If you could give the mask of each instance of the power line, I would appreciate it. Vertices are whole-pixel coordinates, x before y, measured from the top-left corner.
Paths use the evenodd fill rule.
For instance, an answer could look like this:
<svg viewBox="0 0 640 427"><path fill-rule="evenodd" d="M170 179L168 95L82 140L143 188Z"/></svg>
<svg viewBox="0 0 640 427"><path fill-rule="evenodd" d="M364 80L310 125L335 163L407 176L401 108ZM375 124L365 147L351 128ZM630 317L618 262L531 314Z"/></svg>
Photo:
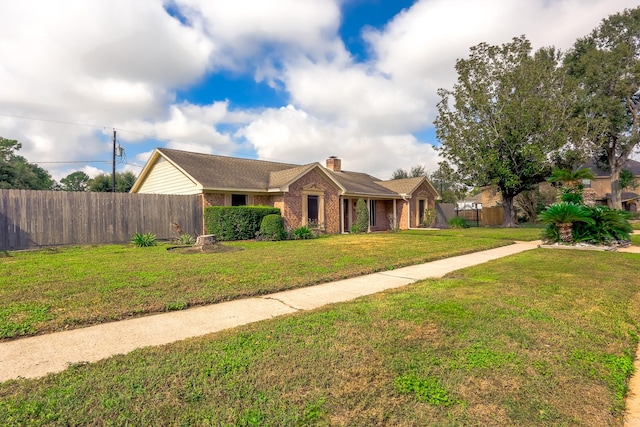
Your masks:
<svg viewBox="0 0 640 427"><path fill-rule="evenodd" d="M187 141L171 138L146 134L142 132L103 125L94 125L83 123L69 121L65 121L33 117L0 113L0 116L30 120L40 121L54 123L72 125L81 126L105 130L111 128L120 132L124 132L139 135L145 138L159 141L183 143L191 145L192 141ZM253 158L254 156L247 155L246 153L223 150L217 150L217 152L229 155L236 156L240 155L249 158ZM42 164L51 163L85 163L82 161L62 161L58 162L33 162ZM285 163L283 160L264 158L261 160ZM99 160L101 161L86 161L86 163L97 163L105 162L111 164L109 161ZM133 166L143 167L134 164L131 165Z"/></svg>
<svg viewBox="0 0 640 427"><path fill-rule="evenodd" d="M24 116L15 115L0 113L0 116L8 117L13 118L17 118L31 120L41 121L55 123L82 126L95 128L102 129L106 128L106 126L93 125L89 124L74 122L39 118Z"/></svg>
<svg viewBox="0 0 640 427"><path fill-rule="evenodd" d="M106 163L111 164L111 162L106 160L75 160L71 161L31 161L31 163L44 164L62 164L81 163Z"/></svg>

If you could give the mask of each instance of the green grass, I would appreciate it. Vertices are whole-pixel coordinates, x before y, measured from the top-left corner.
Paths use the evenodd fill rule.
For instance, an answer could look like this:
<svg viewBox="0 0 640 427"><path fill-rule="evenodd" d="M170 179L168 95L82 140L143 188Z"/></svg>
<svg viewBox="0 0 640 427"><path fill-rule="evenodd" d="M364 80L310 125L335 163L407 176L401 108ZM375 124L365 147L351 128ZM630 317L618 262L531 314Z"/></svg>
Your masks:
<svg viewBox="0 0 640 427"><path fill-rule="evenodd" d="M640 255L604 252L557 251L538 249L455 272L441 280L428 280L403 288L308 312L295 314L165 346L143 349L96 363L71 366L67 371L37 380L13 380L0 384L0 417L6 425L120 425L315 426L338 425L361 426L553 425L622 426L623 401L640 324L640 282L636 273Z"/></svg>
<svg viewBox="0 0 640 427"><path fill-rule="evenodd" d="M368 234L352 236L331 236L305 241L225 243L227 247L239 250L233 252L185 254L162 245L140 248L129 245L54 248L30 252L12 252L0 257L0 340L60 330L158 312L183 309L194 306L258 295L335 280L495 247L507 244L515 239L526 239L531 236L527 230L498 230L480 229L476 230Z"/></svg>

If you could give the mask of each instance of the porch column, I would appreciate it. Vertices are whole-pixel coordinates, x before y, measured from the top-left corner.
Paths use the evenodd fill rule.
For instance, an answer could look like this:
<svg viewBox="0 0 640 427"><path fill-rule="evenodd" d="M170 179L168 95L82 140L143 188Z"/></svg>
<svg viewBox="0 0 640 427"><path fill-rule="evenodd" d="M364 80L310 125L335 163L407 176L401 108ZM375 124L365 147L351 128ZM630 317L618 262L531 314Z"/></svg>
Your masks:
<svg viewBox="0 0 640 427"><path fill-rule="evenodd" d="M395 231L397 228L397 209L396 200L394 197L393 202L393 230Z"/></svg>
<svg viewBox="0 0 640 427"><path fill-rule="evenodd" d="M345 213L344 212L344 200L340 195L339 199L339 203L340 207L339 206L340 218L340 227L341 233L345 233L344 227L345 229L344 217Z"/></svg>
<svg viewBox="0 0 640 427"><path fill-rule="evenodd" d="M367 198L367 202L368 216L368 227L367 232L370 233L371 231L371 223L370 200L371 199Z"/></svg>

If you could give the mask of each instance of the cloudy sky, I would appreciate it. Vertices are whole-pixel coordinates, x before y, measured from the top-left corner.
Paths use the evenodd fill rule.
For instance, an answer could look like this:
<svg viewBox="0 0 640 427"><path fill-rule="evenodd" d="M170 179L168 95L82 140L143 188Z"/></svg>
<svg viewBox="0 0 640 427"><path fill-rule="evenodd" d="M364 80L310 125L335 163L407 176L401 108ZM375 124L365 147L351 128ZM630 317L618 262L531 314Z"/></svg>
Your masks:
<svg viewBox="0 0 640 427"><path fill-rule="evenodd" d="M155 146L232 156L305 164L334 155L342 158L343 169L363 171L387 180L396 168L421 164L433 171L439 159L432 146L438 144L433 127L439 87L451 88L456 79L454 60L466 56L470 47L481 42L501 44L524 33L536 48L551 45L567 50L577 38L586 35L607 16L638 5L635 0L125 0L0 0L0 136L20 141L24 148L18 153L48 170L57 180L79 169L93 175L111 171L113 129L126 154L117 164L118 171L129 170L138 173Z"/></svg>

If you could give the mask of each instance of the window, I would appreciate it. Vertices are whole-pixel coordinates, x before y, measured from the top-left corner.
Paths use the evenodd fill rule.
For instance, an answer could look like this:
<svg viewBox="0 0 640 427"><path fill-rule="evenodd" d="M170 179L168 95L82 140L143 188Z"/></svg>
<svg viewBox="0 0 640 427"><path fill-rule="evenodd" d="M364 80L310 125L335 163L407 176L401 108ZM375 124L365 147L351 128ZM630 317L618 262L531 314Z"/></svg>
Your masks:
<svg viewBox="0 0 640 427"><path fill-rule="evenodd" d="M425 202L425 200L419 200L418 203L418 207L419 213L418 211L419 219L419 223L422 223L424 220Z"/></svg>
<svg viewBox="0 0 640 427"><path fill-rule="evenodd" d="M376 201L374 200L370 200L369 203L369 219L370 225L371 227L376 226L376 208L375 210L376 205Z"/></svg>
<svg viewBox="0 0 640 427"><path fill-rule="evenodd" d="M307 195L307 211L308 223L314 222L317 223L319 222L319 196L315 195Z"/></svg>
<svg viewBox="0 0 640 427"><path fill-rule="evenodd" d="M586 188L591 188L591 180L589 179L584 179L583 178L582 183L585 189Z"/></svg>
<svg viewBox="0 0 640 427"><path fill-rule="evenodd" d="M246 206L247 204L247 196L242 194L232 194L231 197L231 206Z"/></svg>

